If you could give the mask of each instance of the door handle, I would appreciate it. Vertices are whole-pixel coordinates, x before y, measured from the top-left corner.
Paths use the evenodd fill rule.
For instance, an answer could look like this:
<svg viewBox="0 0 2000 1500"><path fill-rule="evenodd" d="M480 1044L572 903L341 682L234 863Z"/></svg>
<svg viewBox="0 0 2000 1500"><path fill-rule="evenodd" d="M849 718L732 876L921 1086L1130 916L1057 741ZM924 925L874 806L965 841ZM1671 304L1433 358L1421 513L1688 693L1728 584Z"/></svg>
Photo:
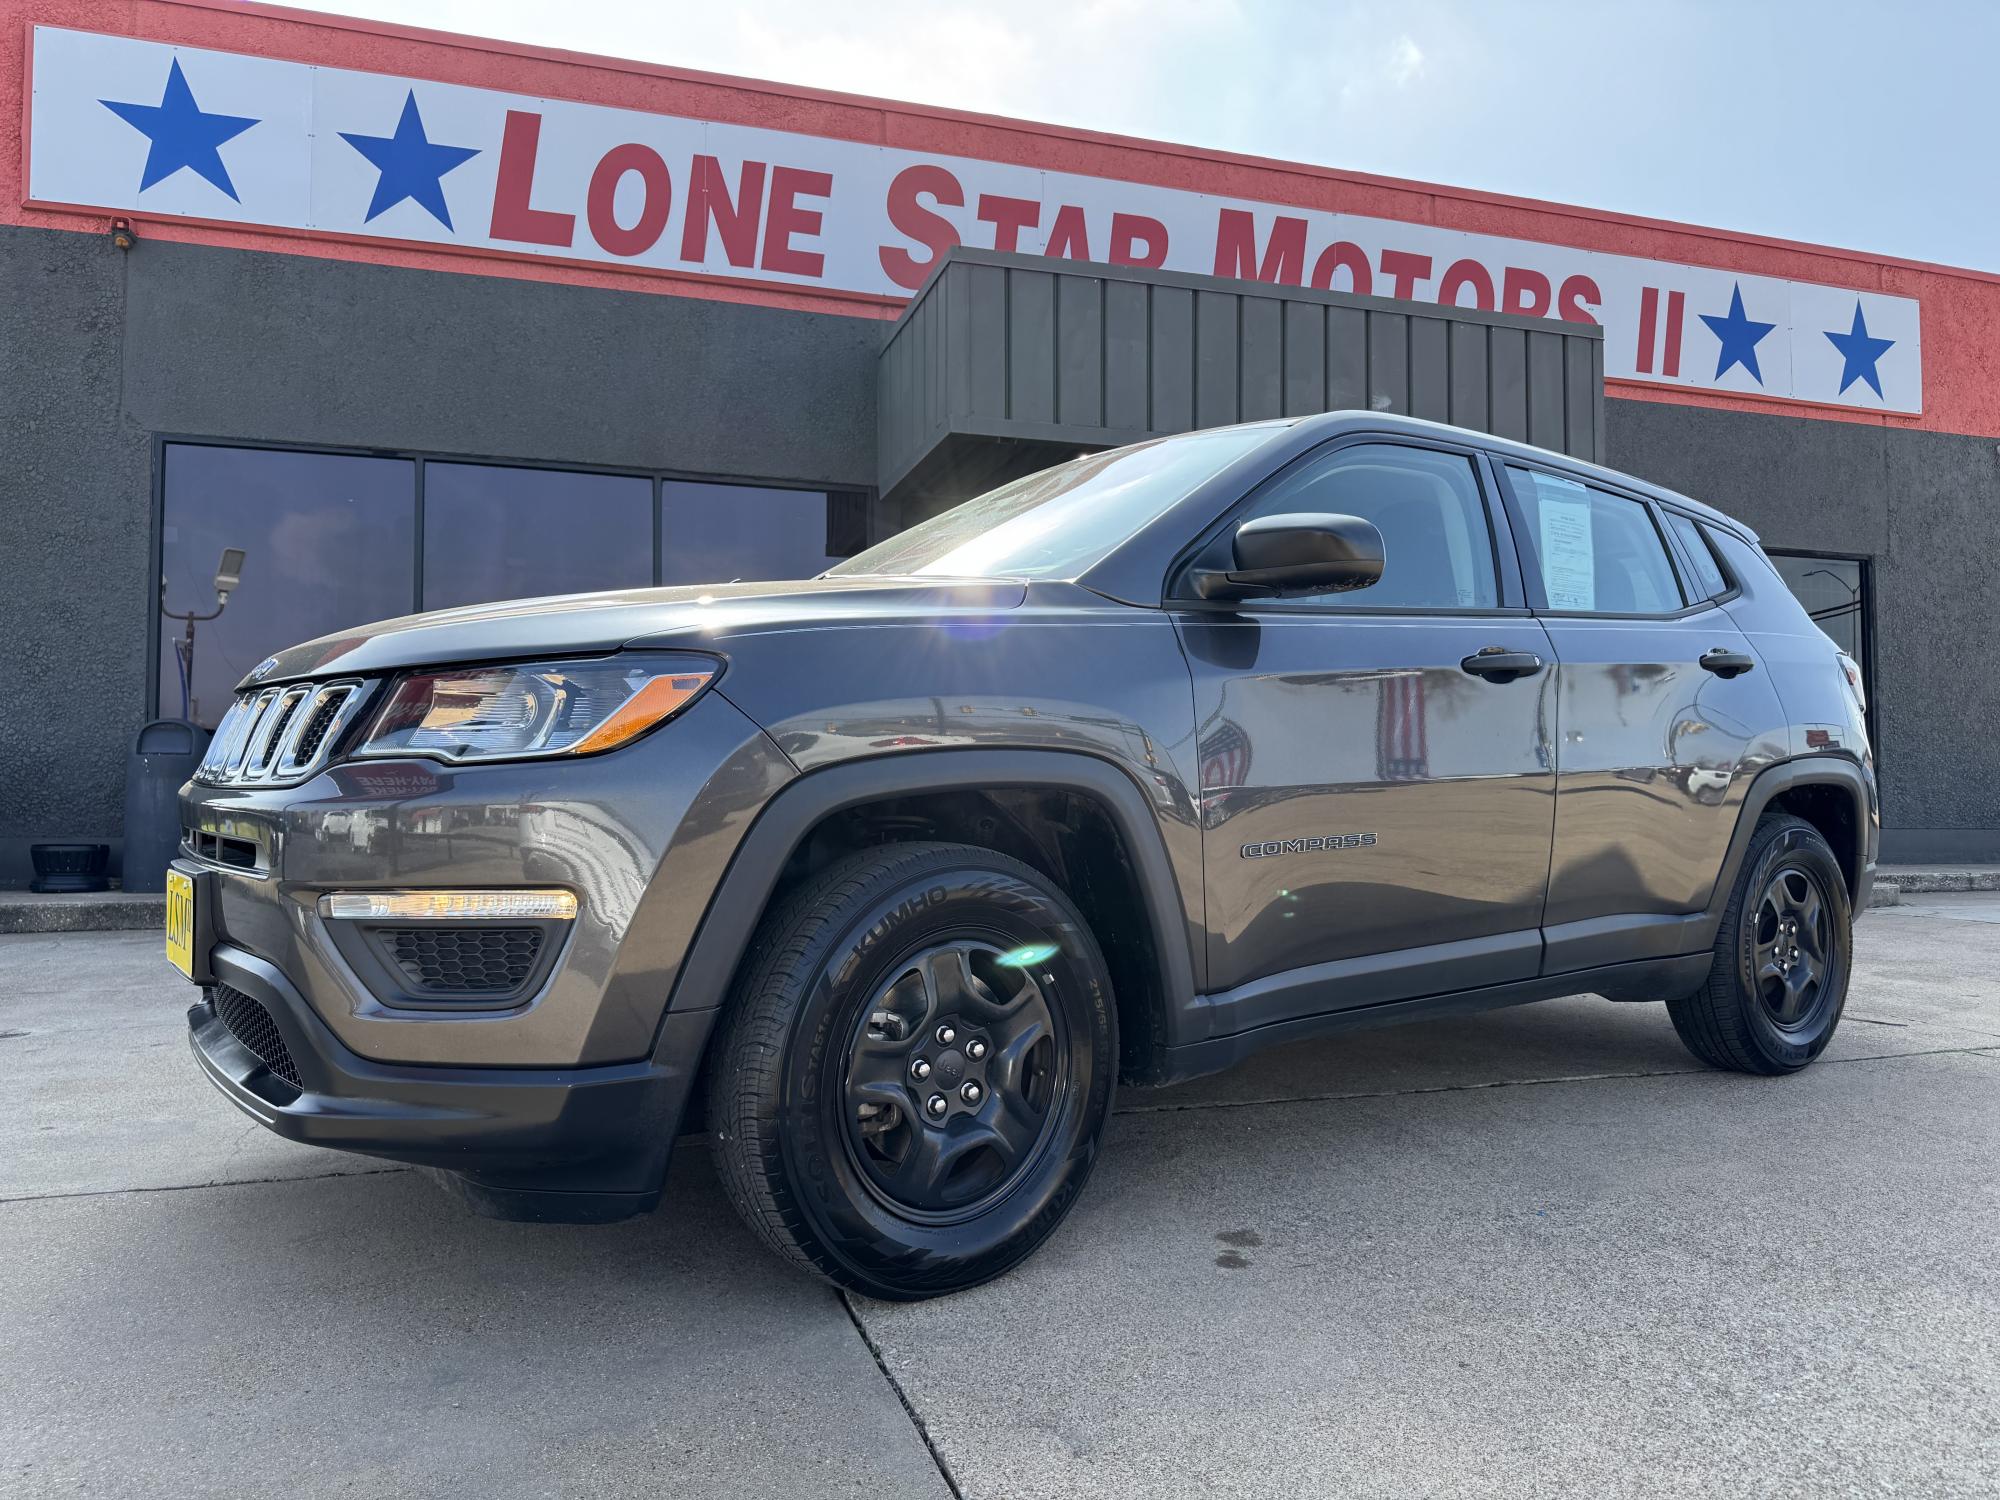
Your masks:
<svg viewBox="0 0 2000 1500"><path fill-rule="evenodd" d="M1753 670L1756 665L1755 659L1750 655L1721 648L1716 648L1699 657L1699 665L1706 670L1726 679L1733 678Z"/></svg>
<svg viewBox="0 0 2000 1500"><path fill-rule="evenodd" d="M1460 667L1468 674L1502 682L1533 675L1543 669L1544 661L1533 652L1513 651L1493 645L1463 659Z"/></svg>

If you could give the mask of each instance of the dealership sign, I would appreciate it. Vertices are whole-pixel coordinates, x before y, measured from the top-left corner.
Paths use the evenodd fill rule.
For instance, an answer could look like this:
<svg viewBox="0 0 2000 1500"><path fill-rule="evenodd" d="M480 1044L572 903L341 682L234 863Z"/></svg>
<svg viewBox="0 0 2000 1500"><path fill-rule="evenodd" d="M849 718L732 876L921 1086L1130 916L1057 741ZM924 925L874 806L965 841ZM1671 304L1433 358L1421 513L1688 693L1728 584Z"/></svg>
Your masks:
<svg viewBox="0 0 2000 1500"><path fill-rule="evenodd" d="M34 32L28 175L29 202L588 262L889 297L909 296L952 244L1219 275L1602 324L1607 377L1905 413L1922 410L1920 306L1909 298L1012 165L39 26Z"/></svg>

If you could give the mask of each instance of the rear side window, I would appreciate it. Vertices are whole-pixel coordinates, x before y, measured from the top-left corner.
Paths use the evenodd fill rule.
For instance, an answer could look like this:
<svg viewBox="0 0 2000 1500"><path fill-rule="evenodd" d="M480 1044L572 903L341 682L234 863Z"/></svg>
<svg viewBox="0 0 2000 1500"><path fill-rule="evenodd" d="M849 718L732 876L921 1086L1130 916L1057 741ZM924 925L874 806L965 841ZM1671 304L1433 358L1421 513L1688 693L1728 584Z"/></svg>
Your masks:
<svg viewBox="0 0 2000 1500"><path fill-rule="evenodd" d="M1685 602L1662 539L1646 505L1559 475L1508 465L1523 510L1528 537L1550 610L1619 615L1652 615L1677 612Z"/></svg>
<svg viewBox="0 0 2000 1500"><path fill-rule="evenodd" d="M1272 480L1237 516L1238 522L1268 515L1308 512L1354 515L1372 522L1383 536L1384 568L1381 578L1368 588L1294 601L1259 601L1259 608L1300 604L1314 608L1483 609L1497 605L1497 585L1491 533L1478 481L1468 458L1457 454L1385 443L1367 443L1344 447L1307 460Z"/></svg>
<svg viewBox="0 0 2000 1500"><path fill-rule="evenodd" d="M1760 575L1780 578L1775 564L1763 551L1761 547L1746 542L1732 533L1703 525L1702 529L1716 555L1730 567L1738 581Z"/></svg>
<svg viewBox="0 0 2000 1500"><path fill-rule="evenodd" d="M1666 514L1667 522L1680 542L1693 570L1693 581L1698 598L1712 599L1728 592L1730 587L1720 568L1700 526L1690 518L1669 510Z"/></svg>

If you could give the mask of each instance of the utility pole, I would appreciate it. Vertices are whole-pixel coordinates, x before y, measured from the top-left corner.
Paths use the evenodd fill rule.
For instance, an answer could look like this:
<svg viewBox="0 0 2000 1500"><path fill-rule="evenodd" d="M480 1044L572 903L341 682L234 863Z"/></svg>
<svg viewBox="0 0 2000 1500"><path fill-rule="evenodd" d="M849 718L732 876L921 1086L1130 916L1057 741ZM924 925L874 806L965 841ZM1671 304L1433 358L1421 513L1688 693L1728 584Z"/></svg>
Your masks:
<svg viewBox="0 0 2000 1500"><path fill-rule="evenodd" d="M245 553L244 549L224 548L214 580L217 602L215 609L205 612L175 612L166 608L167 578L163 575L161 581L161 612L164 617L185 622L184 633L173 642L179 669L181 688L181 719L193 721L196 705L191 698L196 625L219 617L226 608L230 596L239 584Z"/></svg>

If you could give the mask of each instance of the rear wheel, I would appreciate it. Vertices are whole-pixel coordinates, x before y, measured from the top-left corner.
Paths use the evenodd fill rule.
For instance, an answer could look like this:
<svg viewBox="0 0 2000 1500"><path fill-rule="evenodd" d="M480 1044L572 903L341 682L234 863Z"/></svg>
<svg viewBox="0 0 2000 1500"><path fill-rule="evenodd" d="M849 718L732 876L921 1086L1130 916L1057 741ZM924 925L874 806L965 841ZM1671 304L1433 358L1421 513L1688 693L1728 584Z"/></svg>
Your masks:
<svg viewBox="0 0 2000 1500"><path fill-rule="evenodd" d="M1763 821L1754 834L1717 935L1713 963L1707 983L1690 995L1667 1002L1678 1035L1697 1058L1713 1066L1766 1075L1797 1071L1816 1058L1832 1038L1844 1006L1851 962L1851 915L1844 877L1836 857L1817 830L1799 818L1779 813Z"/></svg>
<svg viewBox="0 0 2000 1500"><path fill-rule="evenodd" d="M764 921L736 989L714 1063L711 1117L725 1189L752 1229L786 1257L841 1286L883 1298L914 1299L965 1288L999 1275L1035 1249L1068 1212L1091 1169L1115 1082L1115 1017L1105 966L1091 935L1069 901L1027 865L987 850L943 844L905 844L867 851L827 870Z"/></svg>

